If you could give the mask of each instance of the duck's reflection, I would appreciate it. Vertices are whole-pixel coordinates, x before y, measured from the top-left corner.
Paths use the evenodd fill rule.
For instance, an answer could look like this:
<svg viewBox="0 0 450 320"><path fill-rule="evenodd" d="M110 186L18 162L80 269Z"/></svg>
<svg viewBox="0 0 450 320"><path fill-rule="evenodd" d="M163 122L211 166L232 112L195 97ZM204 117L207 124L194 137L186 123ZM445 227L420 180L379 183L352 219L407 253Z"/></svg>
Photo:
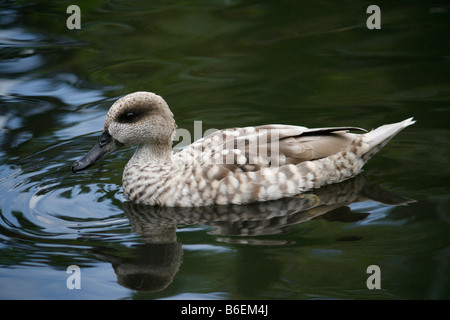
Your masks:
<svg viewBox="0 0 450 320"><path fill-rule="evenodd" d="M364 219L369 214L353 212L347 206L353 203L371 200L390 205L403 205L412 201L391 193L372 184L362 175L338 184L330 185L296 197L269 202L244 205L216 206L193 208L176 208L141 206L130 202L124 202L124 210L135 232L142 236L144 244L133 247L134 252L127 258L101 255L105 259L111 263L117 275L119 284L131 289L141 291L161 291L171 283L181 264L182 252L181 244L177 242L176 230L182 226L191 225L202 225L211 227L210 235L215 235L217 240L232 243L275 245L287 244L285 240L272 239L268 240L259 239L255 236L280 234L284 232L288 226L299 224L318 217L328 220L350 222Z"/></svg>

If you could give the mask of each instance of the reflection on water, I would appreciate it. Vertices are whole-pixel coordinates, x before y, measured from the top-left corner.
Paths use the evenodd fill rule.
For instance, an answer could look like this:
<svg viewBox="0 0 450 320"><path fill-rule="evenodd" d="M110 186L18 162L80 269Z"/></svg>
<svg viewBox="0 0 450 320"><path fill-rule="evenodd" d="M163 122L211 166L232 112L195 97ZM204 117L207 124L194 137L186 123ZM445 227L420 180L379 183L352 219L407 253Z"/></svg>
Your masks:
<svg viewBox="0 0 450 320"><path fill-rule="evenodd" d="M366 218L369 213L353 213L348 206L354 203L368 201L374 201L390 205L405 205L414 201L394 194L372 184L362 174L354 178L339 184L331 185L296 197L263 203L257 203L245 205L181 208L141 206L129 201L125 202L123 207L126 215L134 231L141 235L145 243L134 246L130 252L131 258L120 258L112 255L96 254L98 258L111 263L117 276L118 283L130 289L141 291L160 291L166 288L172 281L181 265L182 253L182 245L177 240L176 229L182 226L197 225L207 226L212 229L209 233L215 236L218 241L238 244L263 245L268 246L289 244L289 242L272 238L267 240L258 238L258 236L282 234L290 226L306 222L319 217L323 219L332 221L353 222ZM342 239L342 241L356 241L359 237Z"/></svg>

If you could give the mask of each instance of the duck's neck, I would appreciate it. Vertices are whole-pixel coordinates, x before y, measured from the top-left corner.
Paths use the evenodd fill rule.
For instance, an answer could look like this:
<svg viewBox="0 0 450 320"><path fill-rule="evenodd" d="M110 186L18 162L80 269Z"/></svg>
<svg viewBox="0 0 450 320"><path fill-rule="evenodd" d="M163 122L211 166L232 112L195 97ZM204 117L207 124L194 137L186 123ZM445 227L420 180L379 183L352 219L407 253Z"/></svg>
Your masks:
<svg viewBox="0 0 450 320"><path fill-rule="evenodd" d="M132 165L136 164L138 165L161 166L170 166L172 159L172 151L171 144L139 144L134 154L127 165Z"/></svg>

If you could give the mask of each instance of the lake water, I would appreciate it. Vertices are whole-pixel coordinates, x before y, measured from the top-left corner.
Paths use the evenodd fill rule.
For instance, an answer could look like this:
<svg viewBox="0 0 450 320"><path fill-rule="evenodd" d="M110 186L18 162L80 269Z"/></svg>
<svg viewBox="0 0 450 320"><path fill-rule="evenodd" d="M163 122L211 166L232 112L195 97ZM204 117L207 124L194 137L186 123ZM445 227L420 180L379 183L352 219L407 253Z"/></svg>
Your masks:
<svg viewBox="0 0 450 320"><path fill-rule="evenodd" d="M333 1L109 1L72 1L81 9L81 30L66 27L68 1L8 1L0 3L0 299L450 299L449 119L450 103L450 6L448 1L405 1L399 2ZM193 123L201 121L201 130L274 123L296 124L311 127L336 126L356 126L368 129L414 116L418 123L402 131L365 166L364 174L348 182L317 190L302 197L263 204L187 209L141 208L127 202L121 190L121 171L134 150L117 152L80 174L71 173L71 164L87 152L98 138L108 107L122 95L141 90L156 92L164 97L174 113L178 126L197 136ZM368 30L366 8L377 3L381 10L381 29ZM368 284L376 282L378 273L380 289L368 289ZM78 266L80 273L70 273L69 266ZM373 274L367 271L373 264L379 269ZM69 289L70 285L80 283L81 289Z"/></svg>

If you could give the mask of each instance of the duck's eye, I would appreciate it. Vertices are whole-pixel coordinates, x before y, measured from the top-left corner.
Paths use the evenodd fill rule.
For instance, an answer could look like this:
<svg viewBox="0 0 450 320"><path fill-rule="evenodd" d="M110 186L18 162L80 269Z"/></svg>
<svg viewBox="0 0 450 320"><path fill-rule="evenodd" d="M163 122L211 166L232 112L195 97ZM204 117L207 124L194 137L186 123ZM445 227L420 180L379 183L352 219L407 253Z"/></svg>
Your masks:
<svg viewBox="0 0 450 320"><path fill-rule="evenodd" d="M123 123L129 123L134 122L138 117L139 119L139 113L131 111L127 111L119 115L118 120L118 122Z"/></svg>

